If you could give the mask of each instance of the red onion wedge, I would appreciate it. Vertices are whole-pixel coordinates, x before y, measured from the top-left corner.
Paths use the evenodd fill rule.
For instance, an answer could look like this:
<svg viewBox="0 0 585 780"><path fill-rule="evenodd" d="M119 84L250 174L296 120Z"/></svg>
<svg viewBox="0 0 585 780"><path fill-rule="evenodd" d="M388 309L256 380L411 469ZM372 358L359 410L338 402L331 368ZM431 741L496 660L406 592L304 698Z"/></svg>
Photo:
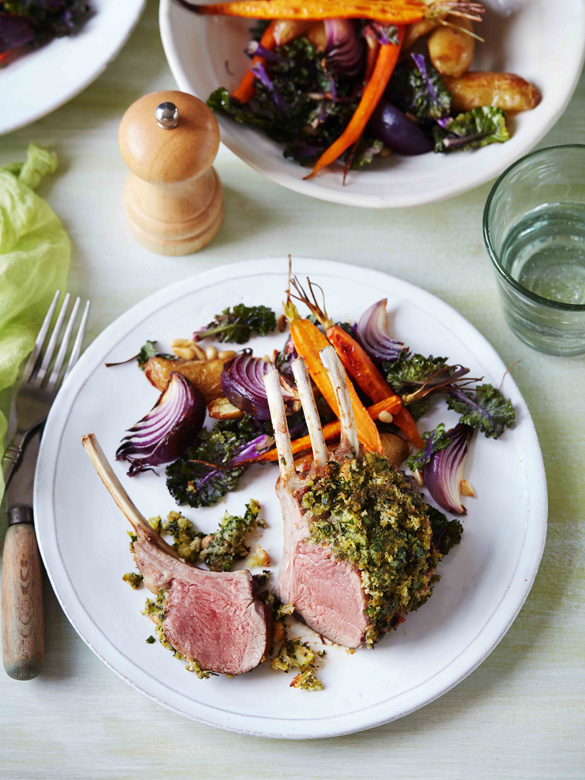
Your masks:
<svg viewBox="0 0 585 780"><path fill-rule="evenodd" d="M221 384L223 392L232 404L244 412L259 420L270 420L270 414L263 377L275 368L273 364L261 358L252 356L251 349L245 349L224 365L221 377ZM296 390L288 383L284 377L280 376L280 380L283 391L283 398L287 414L291 414L300 408L300 404Z"/></svg>
<svg viewBox="0 0 585 780"><path fill-rule="evenodd" d="M364 57L364 49L363 40L357 35L355 20L347 19L329 19L324 21L326 36L325 52L327 65L336 73L347 78L356 76L362 68Z"/></svg>
<svg viewBox="0 0 585 780"><path fill-rule="evenodd" d="M199 391L188 379L178 372L171 372L167 386L150 412L131 428L122 441L116 453L116 460L125 460L130 463L129 476L133 476L141 472L176 460L193 441L203 425L206 412L205 400Z"/></svg>
<svg viewBox="0 0 585 780"><path fill-rule="evenodd" d="M386 309L388 299L382 299L373 305L364 312L356 326L356 338L369 356L375 363L392 362L396 361L401 353L409 351L402 342L393 339L389 336Z"/></svg>
<svg viewBox="0 0 585 780"><path fill-rule="evenodd" d="M445 434L452 440L446 447L432 453L428 462L423 468L424 483L433 499L445 510L457 514L465 514L466 510L460 500L460 484L463 478L464 467L473 430L470 426L461 423ZM431 439L428 446L432 446Z"/></svg>

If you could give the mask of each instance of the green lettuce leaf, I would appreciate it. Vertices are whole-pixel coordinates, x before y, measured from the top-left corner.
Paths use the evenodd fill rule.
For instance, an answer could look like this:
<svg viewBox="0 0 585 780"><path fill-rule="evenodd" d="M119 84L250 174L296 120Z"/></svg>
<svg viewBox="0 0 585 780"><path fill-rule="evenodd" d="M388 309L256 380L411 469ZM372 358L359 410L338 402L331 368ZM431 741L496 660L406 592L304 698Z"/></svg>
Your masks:
<svg viewBox="0 0 585 780"><path fill-rule="evenodd" d="M0 436L0 458L3 454L7 423L6 418L10 393L6 390L15 383L21 364L33 347L36 336L56 289L65 289L70 256L70 241L60 221L45 201L33 191L45 175L53 172L57 164L56 155L30 143L25 162L6 166L0 169ZM0 499L3 493L3 486L0 475Z"/></svg>

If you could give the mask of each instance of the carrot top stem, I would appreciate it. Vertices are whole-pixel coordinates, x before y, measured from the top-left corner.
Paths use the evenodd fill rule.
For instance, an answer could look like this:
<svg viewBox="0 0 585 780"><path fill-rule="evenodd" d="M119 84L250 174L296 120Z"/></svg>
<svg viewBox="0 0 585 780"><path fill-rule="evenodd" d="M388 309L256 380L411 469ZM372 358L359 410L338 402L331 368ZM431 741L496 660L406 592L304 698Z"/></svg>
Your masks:
<svg viewBox="0 0 585 780"><path fill-rule="evenodd" d="M312 282L309 277L306 278L309 294L305 290L296 276L290 279L288 294L289 298L294 298L308 307L311 313L324 328L330 328L334 323L327 313L325 306L325 298L323 290L318 284ZM316 297L314 287L320 290L322 298L322 305L319 304ZM290 291L290 285L294 288L296 294Z"/></svg>

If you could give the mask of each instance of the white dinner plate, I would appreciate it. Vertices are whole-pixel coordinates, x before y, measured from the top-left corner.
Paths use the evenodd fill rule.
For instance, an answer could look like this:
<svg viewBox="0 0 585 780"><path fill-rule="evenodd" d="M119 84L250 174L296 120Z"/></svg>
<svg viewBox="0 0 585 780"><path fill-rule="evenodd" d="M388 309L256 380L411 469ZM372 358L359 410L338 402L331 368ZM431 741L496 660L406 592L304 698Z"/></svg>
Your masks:
<svg viewBox="0 0 585 780"><path fill-rule="evenodd" d="M311 180L304 181L308 169L282 157L283 147L258 130L237 123L223 114L217 113L222 141L247 164L278 184L306 195L332 202L367 208L395 208L440 201L470 190L493 179L537 144L563 113L577 84L582 70L585 52L585 3L581 0L482 0L486 10L485 21L475 27L486 43L477 43L475 58L471 69L515 73L534 83L542 92L542 101L534 110L521 113L509 120L512 137L510 141L471 151L448 154L427 154L411 157L393 155L349 174L344 187L341 164L334 165ZM179 88L206 100L219 85L233 90L251 62L243 52L249 42L253 20L216 16L199 16L182 7L174 0L160 0L160 24L162 41L171 70Z"/></svg>
<svg viewBox="0 0 585 780"><path fill-rule="evenodd" d="M0 116L0 135L7 133L29 124L54 111L84 90L100 75L120 51L139 19L147 0L91 0L91 6L94 12L77 34L54 40L42 47L28 52L1 70L0 81L0 94L3 98Z"/></svg>
<svg viewBox="0 0 585 780"><path fill-rule="evenodd" d="M134 567L128 547L128 526L98 478L81 445L82 434L95 433L111 461L125 430L150 410L158 395L134 363L109 369L103 363L120 361L136 353L146 339L157 339L166 349L173 338L188 336L225 307L241 301L280 308L287 279L286 258L269 258L213 269L159 291L130 310L106 329L85 352L58 396L45 429L35 483L35 510L37 534L46 569L65 613L82 638L105 663L130 684L171 710L210 725L253 735L290 738L328 737L369 728L405 715L442 695L473 671L497 645L520 610L536 575L545 542L547 509L545 474L536 433L525 403L510 375L505 376L504 391L514 402L518 422L497 441L475 437L465 473L478 497L464 499L468 509L462 543L440 564L441 578L430 601L372 650L360 650L353 655L330 645L319 675L325 686L324 692L309 693L288 687L292 678L265 665L238 678L199 680L159 644L145 643L154 627L141 613L147 591L133 591L121 578ZM356 319L371 303L388 296L391 330L414 351L446 356L471 368L471 373L499 386L506 368L487 341L456 311L422 289L377 271L319 260L294 259L294 270L301 277L308 274L326 290L328 309L336 319ZM261 502L269 528L260 537L277 573L282 551L282 515L273 490L277 474L275 466L252 466L237 489L220 506L184 512L204 531L213 531L225 510L238 514L252 496ZM166 490L164 477L149 473L128 479L124 463L115 463L115 470L145 516L165 514L176 506ZM454 423L458 417L442 403L420 424L423 431L439 422ZM282 346L286 335L278 333L249 343L260 356ZM320 638L305 629L310 642L319 650Z"/></svg>

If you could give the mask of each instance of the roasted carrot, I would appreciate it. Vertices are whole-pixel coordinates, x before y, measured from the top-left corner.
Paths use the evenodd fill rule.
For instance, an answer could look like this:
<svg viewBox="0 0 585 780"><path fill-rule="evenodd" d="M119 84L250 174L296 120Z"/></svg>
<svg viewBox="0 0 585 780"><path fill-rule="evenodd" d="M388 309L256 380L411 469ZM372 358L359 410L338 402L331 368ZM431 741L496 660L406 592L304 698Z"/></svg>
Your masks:
<svg viewBox="0 0 585 780"><path fill-rule="evenodd" d="M400 408L400 400L397 396L393 398L388 398L378 403L371 406L366 409L372 420L377 420L381 412L388 412L394 415ZM276 448L262 454L253 457L247 460L238 461L238 466L252 463L275 462L279 459ZM334 441L340 438L341 427L339 420L335 420L323 426L323 434L326 441ZM309 435L299 438L291 442L293 455L311 448L311 441Z"/></svg>
<svg viewBox="0 0 585 780"><path fill-rule="evenodd" d="M394 25L405 25L450 14L481 21L482 5L478 2L466 2L462 0L241 0L205 5L193 4L184 0L180 0L181 4L201 14L222 15L270 20L318 20L345 18L368 19Z"/></svg>
<svg viewBox="0 0 585 780"><path fill-rule="evenodd" d="M337 160L347 149L359 140L365 130L366 126L383 94L398 60L401 45L404 35L404 27L398 26L398 43L382 45L379 50L371 77L364 89L358 106L349 123L343 132L320 157L315 164L311 173L303 178L310 179Z"/></svg>
<svg viewBox="0 0 585 780"><path fill-rule="evenodd" d="M399 405L393 414L394 418L393 422L399 427L416 446L422 449L424 445L419 433L415 422L410 413L402 404L401 400L392 390L378 369L358 342L342 328L335 324L327 328L327 338L334 347L348 373L362 391L376 403L388 398L398 399Z"/></svg>
<svg viewBox="0 0 585 780"><path fill-rule="evenodd" d="M369 82L373 73L379 52L380 44L377 39L367 36L365 37L367 49L366 52L366 65L363 82L365 86Z"/></svg>
<svg viewBox="0 0 585 780"><path fill-rule="evenodd" d="M264 65L266 61L264 57L260 56L253 56L251 67L247 71L236 90L232 93L232 97L243 104L250 102L255 95L253 66L261 64ZM260 44L264 49L269 50L273 49L276 44L274 32L277 23L273 21L264 32L260 40Z"/></svg>
<svg viewBox="0 0 585 780"><path fill-rule="evenodd" d="M305 359L310 376L337 417L339 417L339 409L331 382L321 362L320 350L329 346L329 342L323 333L312 323L308 320L301 318L292 301L288 300L284 307L284 312L290 324L290 331L297 354ZM348 377L347 381L359 440L368 451L382 453L382 446L379 434L375 424L357 395L352 383Z"/></svg>
<svg viewBox="0 0 585 780"><path fill-rule="evenodd" d="M325 310L325 304L322 309L316 298L313 283L308 279L309 295L297 279L293 277L291 284L295 291L292 295L307 306L313 315L326 330L327 338L334 348L347 372L363 392L376 403L389 399L394 399L398 405L392 413L394 417L393 421L407 436L414 445L422 449L424 445L415 422L410 413L404 406L399 396L394 393L379 370L358 342L342 328L334 323Z"/></svg>

